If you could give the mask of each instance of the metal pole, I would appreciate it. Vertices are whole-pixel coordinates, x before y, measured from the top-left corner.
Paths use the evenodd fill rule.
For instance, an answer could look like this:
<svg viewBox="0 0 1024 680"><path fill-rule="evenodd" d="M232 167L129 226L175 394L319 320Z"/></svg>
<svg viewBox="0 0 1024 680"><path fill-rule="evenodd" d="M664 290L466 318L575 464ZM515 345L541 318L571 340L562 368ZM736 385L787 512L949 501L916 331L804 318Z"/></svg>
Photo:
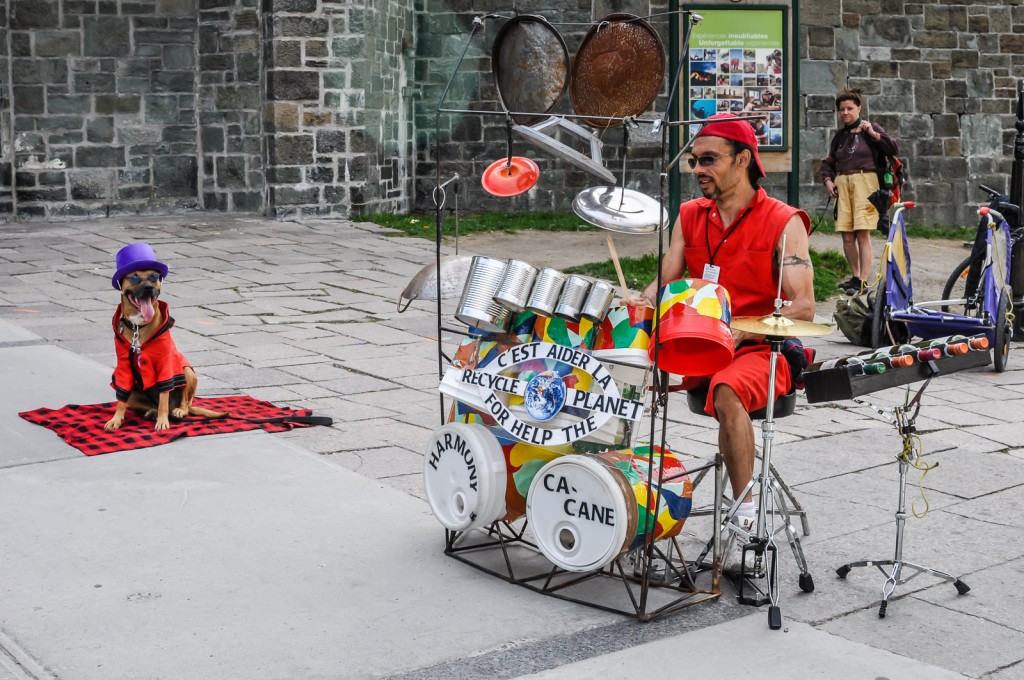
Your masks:
<svg viewBox="0 0 1024 680"><path fill-rule="evenodd" d="M1009 191L1010 201L1017 206L1024 205L1024 79L1019 82L1018 96L1016 106L1016 118L1015 127L1017 132L1014 144L1014 159L1012 165L1011 179Z"/></svg>

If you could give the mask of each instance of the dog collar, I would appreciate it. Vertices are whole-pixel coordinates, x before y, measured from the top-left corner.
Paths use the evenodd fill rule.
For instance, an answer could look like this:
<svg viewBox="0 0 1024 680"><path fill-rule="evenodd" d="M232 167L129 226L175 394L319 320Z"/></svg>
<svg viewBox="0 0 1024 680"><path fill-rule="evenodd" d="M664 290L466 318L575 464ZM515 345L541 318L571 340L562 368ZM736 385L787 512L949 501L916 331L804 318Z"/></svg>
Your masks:
<svg viewBox="0 0 1024 680"><path fill-rule="evenodd" d="M141 355L140 332L141 326L133 323L126 319L122 318L119 322L132 332L132 336L130 344L131 350Z"/></svg>

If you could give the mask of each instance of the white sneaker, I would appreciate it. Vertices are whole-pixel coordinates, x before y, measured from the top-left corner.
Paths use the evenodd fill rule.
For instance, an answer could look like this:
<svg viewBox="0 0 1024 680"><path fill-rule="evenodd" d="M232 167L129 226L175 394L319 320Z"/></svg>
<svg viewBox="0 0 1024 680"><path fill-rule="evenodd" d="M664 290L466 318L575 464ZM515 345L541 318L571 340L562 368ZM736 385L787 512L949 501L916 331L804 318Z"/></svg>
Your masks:
<svg viewBox="0 0 1024 680"><path fill-rule="evenodd" d="M735 515L732 520L732 523L736 525L741 530L748 533L753 534L756 528L757 519L756 515L747 516L743 515Z"/></svg>
<svg viewBox="0 0 1024 680"><path fill-rule="evenodd" d="M746 555L747 561L742 570L743 549L755 532L757 523L757 516L734 515L731 523L748 536L735 532L730 532L729 540L733 542L733 549L727 553L725 563L725 571L735 575L742 573L749 577L758 578L764 576L763 559L758 558L753 551L747 551Z"/></svg>

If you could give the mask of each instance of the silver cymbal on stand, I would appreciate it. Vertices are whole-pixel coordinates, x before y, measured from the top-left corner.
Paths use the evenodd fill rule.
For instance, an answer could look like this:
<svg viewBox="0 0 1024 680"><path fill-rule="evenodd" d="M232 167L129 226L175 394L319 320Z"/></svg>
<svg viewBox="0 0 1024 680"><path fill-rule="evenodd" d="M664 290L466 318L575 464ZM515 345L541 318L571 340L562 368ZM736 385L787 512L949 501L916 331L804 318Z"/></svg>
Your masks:
<svg viewBox="0 0 1024 680"><path fill-rule="evenodd" d="M665 228L668 224L668 213L656 199L637 191L620 187L598 186L586 189L578 193L573 202L573 209L576 214L592 225L611 231L629 234L650 234Z"/></svg>

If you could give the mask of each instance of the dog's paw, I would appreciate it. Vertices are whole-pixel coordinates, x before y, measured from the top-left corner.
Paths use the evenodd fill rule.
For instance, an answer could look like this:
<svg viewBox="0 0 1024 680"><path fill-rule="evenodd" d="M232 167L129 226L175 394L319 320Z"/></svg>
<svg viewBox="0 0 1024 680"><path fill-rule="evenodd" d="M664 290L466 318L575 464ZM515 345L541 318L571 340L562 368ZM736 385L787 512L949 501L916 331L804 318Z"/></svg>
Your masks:
<svg viewBox="0 0 1024 680"><path fill-rule="evenodd" d="M183 420L188 416L188 412L184 409L180 408L175 408L170 413L170 419L176 422Z"/></svg>
<svg viewBox="0 0 1024 680"><path fill-rule="evenodd" d="M162 430L169 429L170 425L168 417L157 417L154 427L155 430Z"/></svg>
<svg viewBox="0 0 1024 680"><path fill-rule="evenodd" d="M123 423L123 419L113 418L106 422L104 426L104 430L111 431L119 429Z"/></svg>

